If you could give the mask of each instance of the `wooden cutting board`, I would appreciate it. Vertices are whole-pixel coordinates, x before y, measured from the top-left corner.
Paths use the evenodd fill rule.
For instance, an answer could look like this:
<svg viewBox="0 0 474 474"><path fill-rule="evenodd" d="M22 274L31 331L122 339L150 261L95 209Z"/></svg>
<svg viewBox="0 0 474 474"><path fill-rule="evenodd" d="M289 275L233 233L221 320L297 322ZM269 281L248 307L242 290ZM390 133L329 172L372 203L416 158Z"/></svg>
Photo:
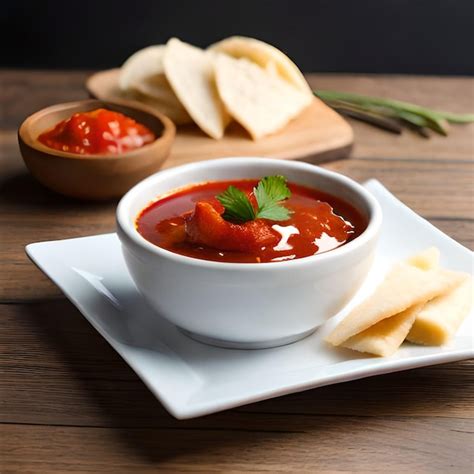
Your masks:
<svg viewBox="0 0 474 474"><path fill-rule="evenodd" d="M238 156L257 156L308 161L316 163L343 158L349 154L353 143L353 131L349 124L338 114L316 98L312 104L280 132L255 141L251 139L246 131L236 123L232 123L227 129L224 137L220 140L215 140L207 136L195 125L178 126L176 140L172 148L171 155L165 163L164 168L170 167L192 162L221 157ZM88 78L86 82L86 88L91 96L101 100L123 99L118 86L119 69L111 69L96 73Z"/></svg>

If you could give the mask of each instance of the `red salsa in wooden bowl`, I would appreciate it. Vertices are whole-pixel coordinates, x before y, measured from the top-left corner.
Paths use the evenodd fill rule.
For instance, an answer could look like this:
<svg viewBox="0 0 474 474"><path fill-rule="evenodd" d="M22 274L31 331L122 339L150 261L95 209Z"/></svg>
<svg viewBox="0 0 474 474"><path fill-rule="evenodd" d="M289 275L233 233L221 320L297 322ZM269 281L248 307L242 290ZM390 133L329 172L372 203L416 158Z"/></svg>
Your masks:
<svg viewBox="0 0 474 474"><path fill-rule="evenodd" d="M287 183L283 177L266 177L262 180L252 179L199 183L176 191L157 199L139 214L136 221L136 230L148 241L162 248L181 255L212 261L238 263L259 263L284 261L307 257L332 250L352 240L362 233L367 226L366 220L350 203L321 191L293 183Z"/></svg>
<svg viewBox="0 0 474 474"><path fill-rule="evenodd" d="M100 108L92 111L76 113L69 118L56 124L54 128L43 133L38 136L38 141L52 149L78 154L103 154L118 154L141 147L154 141L156 137L152 131L144 125L119 112Z"/></svg>

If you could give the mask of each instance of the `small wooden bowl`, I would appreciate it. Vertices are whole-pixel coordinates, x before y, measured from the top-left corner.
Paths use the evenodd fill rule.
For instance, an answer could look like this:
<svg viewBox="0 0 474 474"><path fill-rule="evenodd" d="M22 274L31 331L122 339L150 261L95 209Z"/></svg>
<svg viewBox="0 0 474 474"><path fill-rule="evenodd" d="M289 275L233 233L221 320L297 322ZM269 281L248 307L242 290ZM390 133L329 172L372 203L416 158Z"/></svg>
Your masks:
<svg viewBox="0 0 474 474"><path fill-rule="evenodd" d="M51 106L41 110L28 117L19 128L18 135L20 150L26 165L34 177L45 186L61 194L81 199L102 200L120 197L137 182L157 171L168 156L175 136L175 127L172 121L162 114L146 107L126 101L116 101L84 100ZM157 137L155 141L140 148L116 155L81 155L52 149L39 142L37 138L41 133L54 127L57 123L70 117L75 113L90 111L99 108L105 108L122 113L145 125L154 132Z"/></svg>

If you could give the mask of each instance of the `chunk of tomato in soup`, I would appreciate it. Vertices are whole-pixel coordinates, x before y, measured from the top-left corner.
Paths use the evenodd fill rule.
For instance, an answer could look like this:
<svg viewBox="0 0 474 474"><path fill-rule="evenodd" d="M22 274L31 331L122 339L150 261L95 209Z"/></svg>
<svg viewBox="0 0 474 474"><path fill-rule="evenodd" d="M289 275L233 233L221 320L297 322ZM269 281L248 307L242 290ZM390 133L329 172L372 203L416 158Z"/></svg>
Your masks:
<svg viewBox="0 0 474 474"><path fill-rule="evenodd" d="M279 240L277 232L274 231L269 223L260 219L239 224L228 222L222 216L214 207L210 202L197 202L193 214L186 219L185 230L189 241L198 244L204 245L219 250L225 250L243 252L257 252L263 247L277 245Z"/></svg>

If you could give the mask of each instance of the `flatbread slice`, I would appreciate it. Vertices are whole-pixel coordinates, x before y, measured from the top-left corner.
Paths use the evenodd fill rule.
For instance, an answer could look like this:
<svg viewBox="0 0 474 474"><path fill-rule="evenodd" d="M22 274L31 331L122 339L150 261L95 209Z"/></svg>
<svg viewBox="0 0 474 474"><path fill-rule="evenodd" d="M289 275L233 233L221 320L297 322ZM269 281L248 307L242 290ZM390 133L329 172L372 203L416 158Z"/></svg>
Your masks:
<svg viewBox="0 0 474 474"><path fill-rule="evenodd" d="M182 105L178 102L174 105L164 102L141 93L135 89L130 89L122 94L127 99L135 100L155 109L164 114L173 121L177 125L192 123L192 119Z"/></svg>
<svg viewBox="0 0 474 474"><path fill-rule="evenodd" d="M293 61L281 51L269 44L259 40L252 38L240 36L234 36L225 39L210 46L209 49L229 55L237 59L245 58L255 63L265 69L277 72L279 76L304 94L312 96L312 91L302 73Z"/></svg>
<svg viewBox="0 0 474 474"><path fill-rule="evenodd" d="M351 337L342 343L341 346L365 353L381 356L390 356L399 348L407 336L420 310L423 308L424 304L422 303L413 306L404 311L379 322L365 330Z"/></svg>
<svg viewBox="0 0 474 474"><path fill-rule="evenodd" d="M217 85L220 96L231 116L249 132L253 139L257 139L280 130L292 119L302 112L314 99L291 85L286 81L264 69L256 64L246 59L236 59L223 54L216 54L215 67Z"/></svg>
<svg viewBox="0 0 474 474"><path fill-rule="evenodd" d="M144 78L139 82L134 83L131 87L144 95L170 105L173 107L179 107L183 108L176 95L169 84L164 74Z"/></svg>
<svg viewBox="0 0 474 474"><path fill-rule="evenodd" d="M326 340L333 345L339 345L351 337L365 330L378 322L402 312L414 305L425 303L435 297L450 291L465 278L464 274L442 269L436 269L428 271L422 270L405 262L401 262L395 265L372 295L357 307L327 336Z"/></svg>
<svg viewBox="0 0 474 474"><path fill-rule="evenodd" d="M121 90L125 91L133 87L135 83L139 83L145 78L158 75L164 75L164 69L162 60L166 46L164 45L153 45L140 50L136 52L125 61L120 70L119 85Z"/></svg>
<svg viewBox="0 0 474 474"><path fill-rule="evenodd" d="M154 45L138 51L125 61L121 69L119 79L119 85L122 93L131 98L152 107L166 115L177 124L182 124L192 122L191 118L179 101L171 87L164 73L163 58L166 47L165 45Z"/></svg>
<svg viewBox="0 0 474 474"><path fill-rule="evenodd" d="M218 94L215 81L212 54L201 49L180 41L179 39L173 38L168 41L163 59L165 74L176 96L197 125L207 134L213 138L218 139L222 138L226 126L230 118Z"/></svg>
<svg viewBox="0 0 474 474"><path fill-rule="evenodd" d="M414 323L407 337L407 341L425 345L441 345L445 343L454 335L465 318L469 313L473 305L474 292L473 289L473 281L471 277L466 277L464 281L454 289L447 293L437 297L427 303L417 315Z"/></svg>
<svg viewBox="0 0 474 474"><path fill-rule="evenodd" d="M385 357L393 354L401 345L407 336L418 314L425 305L421 303L413 306L391 317L384 319L363 331L351 337L342 343L341 346L361 352ZM440 254L439 250L435 247L431 247L407 259L407 263L423 270L431 270L438 267Z"/></svg>

